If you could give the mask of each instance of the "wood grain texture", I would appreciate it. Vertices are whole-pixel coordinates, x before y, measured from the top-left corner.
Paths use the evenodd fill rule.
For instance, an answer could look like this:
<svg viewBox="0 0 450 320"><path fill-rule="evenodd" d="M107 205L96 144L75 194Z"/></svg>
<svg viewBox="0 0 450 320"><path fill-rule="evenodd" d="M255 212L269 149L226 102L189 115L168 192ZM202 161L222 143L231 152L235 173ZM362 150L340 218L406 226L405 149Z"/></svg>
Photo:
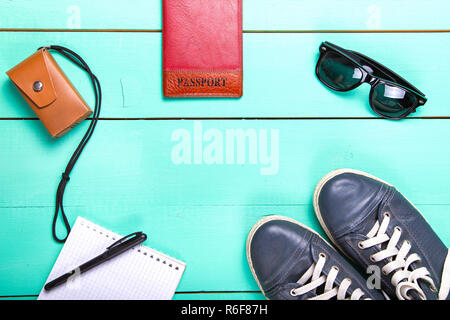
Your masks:
<svg viewBox="0 0 450 320"><path fill-rule="evenodd" d="M244 97L238 101L231 99L163 99L161 72L161 0L134 0L130 2L51 0L0 0L0 166L0 299L36 299L61 249L51 238L55 191L65 165L88 126L86 121L60 140L51 139L4 73L42 45L57 44L70 47L83 56L101 80L104 92L103 119L75 169L65 195L65 207L71 223L80 215L124 235L141 228L149 234L149 246L187 262L187 270L174 299L263 299L247 265L245 254L245 239L252 226L265 215L278 214L296 219L323 234L312 210L312 194L316 183L329 171L345 167L363 170L392 183L416 205L446 244L450 246L449 221L445 213L449 211L450 152L448 119L413 119L397 122L376 119L369 107L367 86L346 94L334 93L323 87L315 78L314 69L320 43L327 40L370 56L396 71L428 95L429 103L414 117L450 117L446 76L449 72L450 35L448 21L449 1L396 0L321 1L291 0L244 0ZM199 165L176 165L172 158L177 133L189 133L195 142L194 127L200 124L204 132L226 135L227 130L241 129L279 133L278 171L273 175L262 175L261 158L256 164L216 165ZM57 60L89 103L93 101L89 78L81 71L57 55ZM267 118L272 120L236 121L228 118ZM182 120L186 118L221 119L200 121ZM316 120L289 120L293 117ZM152 119L160 121L134 121L138 119ZM57 231L64 232L60 223Z"/></svg>
<svg viewBox="0 0 450 320"><path fill-rule="evenodd" d="M205 292L200 292L196 293L176 293L173 300L236 300L265 300L265 297L261 293L249 292L223 292L219 293ZM36 300L38 296L13 296L9 297L0 297L0 301L17 300Z"/></svg>
<svg viewBox="0 0 450 320"><path fill-rule="evenodd" d="M87 61L101 80L104 93L104 102L101 116L119 118L172 117L178 118L191 117L376 117L368 104L369 87L365 85L349 93L337 93L326 88L317 80L314 72L320 43L325 40L362 52L390 67L415 85L428 96L429 102L414 115L418 117L450 116L445 78L450 68L450 61L446 58L450 53L450 34L330 34L326 35L296 34L245 34L244 39L244 97L238 100L232 99L164 99L162 93L161 34L99 33L81 33L0 33L0 47L3 53L0 57L0 70L7 70L33 53L35 49L43 45L58 44L73 48ZM0 74L0 117L35 117L5 74ZM93 102L91 85L86 75L61 57L56 58L89 103Z"/></svg>
<svg viewBox="0 0 450 320"><path fill-rule="evenodd" d="M368 120L354 121L312 121L202 121L204 130L214 129L225 132L229 129L279 129L279 174L271 176L261 176L258 166L245 165L211 166L206 165L178 166L171 161L171 152L175 143L170 140L173 132L180 129L193 130L194 121L101 121L96 133L76 167L65 195L66 210L72 222L79 215L124 234L140 227L150 235L149 245L187 262L188 268L180 286L179 291L253 291L257 289L247 266L244 247L247 232L264 215L279 214L292 217L319 231L319 226L313 213L311 199L315 185L323 175L336 168L347 167L363 169L392 183L424 211L425 216L446 243L450 242L448 233L449 221L443 214L450 204L450 198L447 191L449 178L448 147L439 137L448 137L450 129L445 120L412 120L401 123ZM0 279L0 296L38 294L61 248L51 240L50 228L57 182L69 155L83 130L82 126L60 140L45 139L44 130L38 121L6 121L0 127L0 136L4 137L0 151L0 165L9 169L0 171L0 233L4 239L15 242L15 246L2 246L2 255L8 263L1 266Z"/></svg>
<svg viewBox="0 0 450 320"><path fill-rule="evenodd" d="M447 14L450 8L449 2L445 0L426 1L426 5L422 0L399 0L395 1L383 0L349 0L336 2L332 0L315 1L303 0L285 0L281 1L265 0L245 0L243 4L244 14L244 29L249 30L359 30L424 29L449 29ZM66 0L60 0L56 2L51 0L32 1L26 0L0 0L0 28L4 28L91 29L145 29L150 30L161 29L161 0L136 0L112 3L104 0L91 1L85 0L78 1Z"/></svg>
<svg viewBox="0 0 450 320"><path fill-rule="evenodd" d="M150 238L146 244L156 249L184 260L188 266L178 289L179 292L225 291L259 291L250 272L245 256L245 239L253 224L265 215L280 214L296 219L322 233L312 211L311 206L220 206L164 207L150 206L145 208L128 204L124 206L88 206L68 207L70 214L82 211L84 216L112 229L125 233L138 229L145 229ZM2 208L0 211L7 228L3 224L0 229L15 245L2 248L2 257L9 262L2 265L0 276L1 283L0 296L38 295L60 251L61 247L53 242L50 235L51 208ZM442 213L449 210L449 206L440 205L432 206L419 206L428 221L438 232L446 244L450 244L450 239L444 230L448 227L448 221ZM224 293L209 297L214 299L222 295L224 299L245 298L245 294ZM176 299L192 299L207 298L195 294L179 294ZM263 298L259 295L251 294L252 298Z"/></svg>
<svg viewBox="0 0 450 320"><path fill-rule="evenodd" d="M118 211L95 206L87 211L84 216L101 224L124 234L130 230L145 229L150 239L145 243L158 250L186 261L188 265L178 290L180 292L223 291L257 291L258 289L247 264L245 254L245 237L255 222L266 214L279 212L280 207L252 207L248 206L234 207L218 206L204 207L200 206L186 207L147 207L127 206ZM45 282L61 248L51 240L49 225L51 208L27 208L9 209L0 209L4 221L8 223L8 230L1 229L12 241L21 239L14 247L2 248L2 256L10 262L6 265L2 265L0 276L1 283L0 296L31 295L38 295ZM287 216L302 215L302 210L291 208L285 210ZM188 299L196 299L200 297L192 294L184 294L179 298ZM310 225L316 225L311 218L310 222L304 221ZM68 210L73 212L74 207L68 206ZM21 274L20 280L14 275ZM210 254L213 252L220 252L220 254ZM12 222L20 220L20 224Z"/></svg>
<svg viewBox="0 0 450 320"><path fill-rule="evenodd" d="M96 133L75 168L64 199L67 205L75 205L82 201L88 207L103 199L101 205L113 202L140 204L144 208L149 205L167 206L194 205L274 205L311 204L312 191L322 176L335 169L348 167L366 171L388 181L405 192L414 204L450 204L450 196L446 190L450 177L450 165L448 161L449 143L442 141L441 137L449 137L450 131L447 120L412 120L400 122L370 120L256 121L100 121ZM0 136L4 137L0 151L0 165L8 170L0 171L0 203L2 207L39 206L52 207L54 203L54 192L67 162L87 126L86 122L61 139L55 140L50 138L39 121L7 121L0 124ZM199 139L194 133L196 123L202 126L204 137L213 130L217 131L225 138L228 130L251 130L258 134L267 130L267 147L279 150L271 164L257 154L255 165L249 164L249 152L246 150L243 164L237 164L237 149L235 144L234 165L226 165L225 157L229 152L224 143L223 164L195 164L196 152L192 143L190 159L191 165L177 165L172 155L179 143L178 138L180 130L189 134L192 141ZM271 174L263 175L262 168L279 168ZM212 143L204 140L203 149L204 153ZM413 174L417 184L405 178ZM273 129L279 138L270 134Z"/></svg>

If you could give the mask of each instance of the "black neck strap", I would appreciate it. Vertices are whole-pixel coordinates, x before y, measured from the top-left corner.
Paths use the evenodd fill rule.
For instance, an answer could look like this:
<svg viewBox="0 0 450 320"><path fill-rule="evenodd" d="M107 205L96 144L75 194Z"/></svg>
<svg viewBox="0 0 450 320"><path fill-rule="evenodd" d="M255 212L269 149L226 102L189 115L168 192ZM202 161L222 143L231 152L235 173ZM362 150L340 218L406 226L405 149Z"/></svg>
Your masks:
<svg viewBox="0 0 450 320"><path fill-rule="evenodd" d="M52 50L57 52L65 57L82 69L88 73L93 85L95 97L95 106L94 111L89 128L72 156L63 174L56 193L56 205L52 228L53 238L59 243L65 243L71 230L71 228L63 207L63 197L66 186L70 179L70 175L77 161L90 139L97 125L101 108L102 96L100 83L98 79L91 71L89 67L81 57L69 49L59 46L50 46L44 48L47 50ZM60 239L56 234L56 224L59 214L61 210L61 214L67 233L66 238Z"/></svg>

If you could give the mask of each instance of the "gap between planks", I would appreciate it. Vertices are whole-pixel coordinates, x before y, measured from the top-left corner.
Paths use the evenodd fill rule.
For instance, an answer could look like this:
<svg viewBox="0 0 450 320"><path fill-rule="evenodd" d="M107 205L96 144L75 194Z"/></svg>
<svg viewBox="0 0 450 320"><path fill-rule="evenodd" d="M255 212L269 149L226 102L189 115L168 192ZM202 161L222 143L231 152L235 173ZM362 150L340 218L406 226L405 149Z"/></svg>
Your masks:
<svg viewBox="0 0 450 320"><path fill-rule="evenodd" d="M255 294L262 293L259 291L188 291L184 292L176 292L175 295L198 295L207 294L205 295L212 294ZM15 295L13 296L0 296L0 299L10 299L29 298L38 298L38 295Z"/></svg>
<svg viewBox="0 0 450 320"><path fill-rule="evenodd" d="M450 29L409 29L401 29L399 30L244 30L243 33L297 33L301 34L328 33L450 33ZM86 32L109 33L161 33L163 29L58 29L36 28L0 28L0 32L70 32Z"/></svg>
<svg viewBox="0 0 450 320"><path fill-rule="evenodd" d="M241 120L387 120L381 117L159 117L117 118L113 118L101 117L97 119L100 121L166 121L189 120L203 120L207 121L220 120L230 121ZM4 118L0 117L0 121L38 121L40 118L32 117L6 117ZM429 117L409 117L404 120L446 120L450 119L450 116L431 116ZM91 121L94 119L90 118L84 121Z"/></svg>

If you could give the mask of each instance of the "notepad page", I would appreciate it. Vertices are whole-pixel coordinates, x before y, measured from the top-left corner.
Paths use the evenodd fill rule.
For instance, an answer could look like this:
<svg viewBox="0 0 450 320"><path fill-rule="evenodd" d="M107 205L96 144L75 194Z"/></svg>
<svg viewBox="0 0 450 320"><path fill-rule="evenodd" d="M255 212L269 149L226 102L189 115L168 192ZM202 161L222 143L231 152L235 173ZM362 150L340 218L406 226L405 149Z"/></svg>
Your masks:
<svg viewBox="0 0 450 320"><path fill-rule="evenodd" d="M140 245L80 275L76 275L64 284L48 292L43 289L38 300L168 300L172 299L186 267L185 263L167 256L150 248ZM46 283L78 267L84 263L101 254L111 245L122 237L83 218L79 217L74 225L70 234L54 266Z"/></svg>

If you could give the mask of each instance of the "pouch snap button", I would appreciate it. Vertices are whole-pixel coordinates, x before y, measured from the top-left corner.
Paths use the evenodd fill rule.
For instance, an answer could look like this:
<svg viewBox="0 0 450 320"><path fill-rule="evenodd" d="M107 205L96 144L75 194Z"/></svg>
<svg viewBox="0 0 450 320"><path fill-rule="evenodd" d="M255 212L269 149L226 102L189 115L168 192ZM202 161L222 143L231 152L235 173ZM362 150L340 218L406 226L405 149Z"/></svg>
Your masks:
<svg viewBox="0 0 450 320"><path fill-rule="evenodd" d="M34 82L33 86L33 90L36 92L41 92L43 90L43 86L44 87L42 82L41 81L37 81L35 82Z"/></svg>

